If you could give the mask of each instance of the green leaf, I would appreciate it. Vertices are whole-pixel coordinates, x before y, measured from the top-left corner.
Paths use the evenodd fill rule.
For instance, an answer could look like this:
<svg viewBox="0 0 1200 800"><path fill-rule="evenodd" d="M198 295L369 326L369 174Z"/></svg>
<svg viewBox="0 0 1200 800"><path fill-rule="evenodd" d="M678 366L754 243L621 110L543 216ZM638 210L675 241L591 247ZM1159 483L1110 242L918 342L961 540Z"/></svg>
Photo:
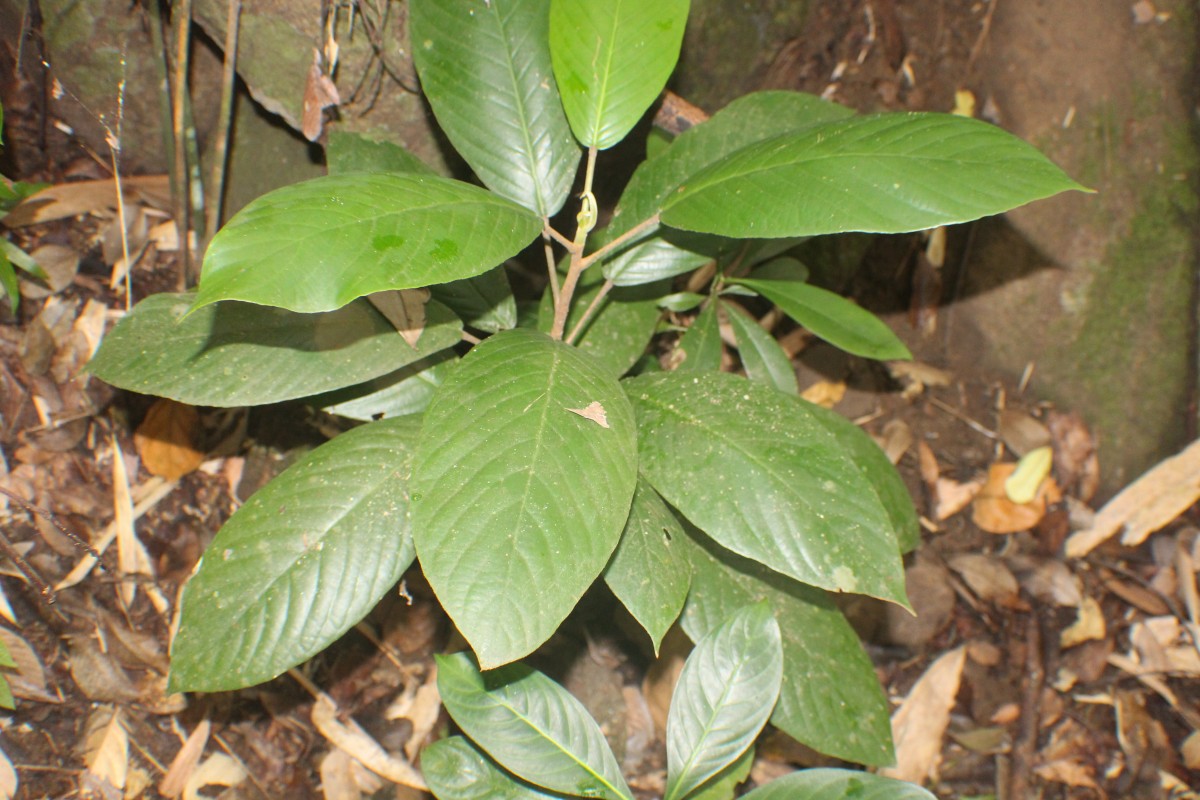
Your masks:
<svg viewBox="0 0 1200 800"><path fill-rule="evenodd" d="M689 795L687 800L732 800L736 795L736 788L748 778L753 765L755 750L753 746L748 748L731 764L705 783L696 791Z"/></svg>
<svg viewBox="0 0 1200 800"><path fill-rule="evenodd" d="M757 280L766 280L805 283L809 278L810 272L806 265L794 258L788 257L780 257L771 260L755 268L751 273L750 277Z"/></svg>
<svg viewBox="0 0 1200 800"><path fill-rule="evenodd" d="M550 10L550 45L553 69L566 115L577 138L585 146L604 150L621 141L660 94L678 59L689 8L689 0L661 0L651 3L622 0L595 2L591 0L552 0Z"/></svg>
<svg viewBox="0 0 1200 800"><path fill-rule="evenodd" d="M196 307L228 298L304 312L332 311L361 296L389 289L414 288L466 278L485 272L521 251L543 228L538 215L479 187L431 175L354 173L328 176L283 187L258 198L243 209L213 238L205 257Z"/></svg>
<svg viewBox="0 0 1200 800"><path fill-rule="evenodd" d="M458 358L452 350L446 350L376 379L352 387L307 399L310 404L322 408L329 413L364 422L385 418L422 413L428 406L434 394Z"/></svg>
<svg viewBox="0 0 1200 800"><path fill-rule="evenodd" d="M690 563L675 541L685 534L676 517L649 484L639 478L627 521L620 542L604 572L605 581L614 594L647 632L657 653L663 637L678 617L687 596L691 578Z"/></svg>
<svg viewBox="0 0 1200 800"><path fill-rule="evenodd" d="M421 751L420 760L422 774L434 795L441 800L537 800L541 798L560 798L561 794L544 792L503 770L464 737L454 736L431 743Z"/></svg>
<svg viewBox="0 0 1200 800"><path fill-rule="evenodd" d="M328 174L335 175L357 172L386 172L432 174L433 169L407 149L394 142L373 140L360 133L349 132L339 129L329 130L326 148L326 162Z"/></svg>
<svg viewBox="0 0 1200 800"><path fill-rule="evenodd" d="M883 450L873 439L857 426L833 411L801 400L812 415L836 437L840 445L860 470L878 497L888 516L901 553L910 552L920 544L920 526L916 510L904 481Z"/></svg>
<svg viewBox="0 0 1200 800"><path fill-rule="evenodd" d="M427 322L416 349L409 346L390 323L364 299L330 313L304 314L234 302L220 303L189 313L194 296L189 294L157 294L143 300L108 333L87 369L102 379L123 389L169 397L189 404L228 407L270 403L307 396L361 383L453 346L461 340L461 323L444 307L431 301L426 307Z"/></svg>
<svg viewBox="0 0 1200 800"><path fill-rule="evenodd" d="M560 210L571 188L580 156L553 80L548 38L550 0L490 0L482 5L476 0L415 0L409 5L412 49L424 93L450 141L487 187L546 218Z"/></svg>
<svg viewBox="0 0 1200 800"><path fill-rule="evenodd" d="M412 523L421 566L445 609L487 669L527 655L552 634L609 560L626 522L636 482L636 437L631 406L615 379L593 359L538 332L520 329L495 334L468 353L439 389L427 411L414 469Z"/></svg>
<svg viewBox="0 0 1200 800"><path fill-rule="evenodd" d="M913 113L876 115L822 125L750 145L692 177L663 206L662 222L673 227L727 236L780 237L856 231L892 233L912 231L973 220L1068 190L1085 190L1030 145L991 124L954 115Z"/></svg>
<svg viewBox="0 0 1200 800"><path fill-rule="evenodd" d="M377 422L348 431L308 454L251 497L220 530L184 591L179 631L172 645L170 683L173 691L225 691L262 683L316 654L361 620L412 563L414 552L407 521L408 481L412 449L419 430L418 418L409 417Z"/></svg>
<svg viewBox="0 0 1200 800"><path fill-rule="evenodd" d="M888 516L860 470L820 421L797 399L728 373L670 373L639 376L624 383L637 415L640 469L657 491L690 520L724 546L805 583L832 590L862 593L907 605L902 568Z"/></svg>
<svg viewBox="0 0 1200 800"><path fill-rule="evenodd" d="M666 310L679 313L690 311L696 308L706 300L708 296L694 292L686 291L671 294L658 299L658 306Z"/></svg>
<svg viewBox="0 0 1200 800"><path fill-rule="evenodd" d="M853 110L822 100L814 95L785 91L768 91L749 94L733 101L705 122L686 131L676 139L665 153L640 165L623 192L613 219L597 238L598 245L609 241L659 212L665 202L688 178L748 145L783 134L853 115Z"/></svg>
<svg viewBox="0 0 1200 800"><path fill-rule="evenodd" d="M430 287L433 298L449 307L470 327L490 333L513 328L517 323L516 303L504 267L501 266L474 277Z"/></svg>
<svg viewBox="0 0 1200 800"><path fill-rule="evenodd" d="M668 779L665 800L683 798L734 761L751 746L770 716L781 687L783 661L780 629L767 603L759 602L739 610L700 640L687 660L673 692L667 724Z"/></svg>
<svg viewBox="0 0 1200 800"><path fill-rule="evenodd" d="M799 391L795 371L789 358L777 341L754 320L745 309L734 303L722 302L731 326L743 366L750 380L773 387L787 394L798 395Z"/></svg>
<svg viewBox="0 0 1200 800"><path fill-rule="evenodd" d="M14 316L19 308L20 297L19 292L19 283L15 271L4 248L0 246L0 290L9 299Z"/></svg>
<svg viewBox="0 0 1200 800"><path fill-rule="evenodd" d="M720 336L715 302L709 302L695 319L678 343L677 348L682 354L682 359L677 366L678 371L691 371L714 372L720 370L723 347Z"/></svg>
<svg viewBox="0 0 1200 800"><path fill-rule="evenodd" d="M651 285L616 289L610 292L574 344L582 352L595 359L615 378L625 374L643 354L653 335L661 314L656 299L662 293L662 285ZM586 282L582 280L575 294L565 327L568 334L573 331L579 319L601 290L602 284L594 276L585 274ZM543 295L539 308L538 329L549 332L553 319L553 300L548 288Z"/></svg>
<svg viewBox="0 0 1200 800"><path fill-rule="evenodd" d="M459 727L502 766L531 783L562 793L619 800L632 797L615 759L596 723L577 699L546 676L522 664L512 664L482 675L470 655L462 653L451 656L437 656L438 686L445 707Z"/></svg>
<svg viewBox="0 0 1200 800"><path fill-rule="evenodd" d="M777 779L744 795L742 800L935 800L935 795L916 785L868 773L832 768L820 768L796 772Z"/></svg>
<svg viewBox="0 0 1200 800"><path fill-rule="evenodd" d="M0 668L7 668L14 669L18 667L3 639L0 639Z"/></svg>
<svg viewBox="0 0 1200 800"><path fill-rule="evenodd" d="M669 232L664 231L622 250L618 254L604 262L603 274L618 286L634 286L661 280L689 272L713 260L715 256L711 251L717 250L714 237L700 236L681 231Z"/></svg>
<svg viewBox="0 0 1200 800"><path fill-rule="evenodd" d="M775 280L736 279L731 282L751 288L778 305L783 312L821 338L846 352L873 359L911 359L911 353L890 328L872 313L834 293L809 284Z"/></svg>
<svg viewBox="0 0 1200 800"><path fill-rule="evenodd" d="M6 239L0 238L0 253L14 266L41 280L47 280L47 275L44 271L29 254Z"/></svg>
<svg viewBox="0 0 1200 800"><path fill-rule="evenodd" d="M819 751L843 759L876 766L893 763L889 707L871 663L851 626L825 592L800 584L723 549L690 526L685 526L687 547L695 570L692 587L682 619L683 630L696 642L713 630L730 614L748 604L767 599L780 626L784 658L784 678L771 723L799 741Z"/></svg>

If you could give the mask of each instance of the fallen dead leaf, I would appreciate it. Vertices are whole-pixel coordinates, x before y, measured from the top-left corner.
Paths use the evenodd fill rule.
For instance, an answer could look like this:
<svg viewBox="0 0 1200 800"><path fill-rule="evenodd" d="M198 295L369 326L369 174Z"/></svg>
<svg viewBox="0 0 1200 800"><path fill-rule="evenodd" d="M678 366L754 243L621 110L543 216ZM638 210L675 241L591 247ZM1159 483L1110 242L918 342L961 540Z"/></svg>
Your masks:
<svg viewBox="0 0 1200 800"><path fill-rule="evenodd" d="M1017 465L1012 463L997 463L990 466L986 482L974 500L972 520L981 530L996 534L1008 534L1029 530L1044 516L1047 504L1059 502L1062 496L1052 477L1047 477L1031 502L1024 504L1015 503L1006 495L1005 484Z"/></svg>
<svg viewBox="0 0 1200 800"><path fill-rule="evenodd" d="M567 408L568 411L593 422L604 428L610 428L603 405L596 401L594 401L584 408Z"/></svg>
<svg viewBox="0 0 1200 800"><path fill-rule="evenodd" d="M25 199L1 220L7 227L14 228L91 213L106 216L116 212L116 186L113 178L66 183L49 187ZM126 204L143 202L161 209L170 209L170 178L165 175L150 176L123 176L121 182Z"/></svg>
<svg viewBox="0 0 1200 800"><path fill-rule="evenodd" d="M952 383L953 375L946 371L921 362L911 361L892 361L885 364L892 377L904 385L902 396L906 399L911 399L924 391L926 387L937 387L948 386Z"/></svg>
<svg viewBox="0 0 1200 800"><path fill-rule="evenodd" d="M313 62L308 75L304 92L301 128L303 134L308 141L315 142L321 137L324 121L323 111L326 107L338 105L341 101L335 83L323 72L320 52L314 48Z"/></svg>
<svg viewBox="0 0 1200 800"><path fill-rule="evenodd" d="M1046 781L1065 784L1074 787L1099 788L1094 779L1091 766L1075 758L1065 758L1036 766L1034 770L1036 775Z"/></svg>
<svg viewBox="0 0 1200 800"><path fill-rule="evenodd" d="M0 628L0 639L4 644L15 666L16 672L5 672L14 697L40 702L59 703L62 699L49 691L44 668L38 656L31 646L18 634L5 628Z"/></svg>
<svg viewBox="0 0 1200 800"><path fill-rule="evenodd" d="M204 453L197 449L197 434L200 428L199 413L195 407L166 398L160 398L153 403L134 435L134 442L142 463L150 474L162 477L168 480L177 480L197 469L204 461Z"/></svg>
<svg viewBox="0 0 1200 800"><path fill-rule="evenodd" d="M972 502L984 486L985 481L981 478L965 482L960 482L946 477L938 477L935 486L935 498L934 517L936 521L942 521L960 512Z"/></svg>
<svg viewBox="0 0 1200 800"><path fill-rule="evenodd" d="M362 795L352 770L355 760L343 750L335 748L324 756L320 762L319 771L324 800L361 800Z"/></svg>
<svg viewBox="0 0 1200 800"><path fill-rule="evenodd" d="M1106 624L1103 613L1097 601L1090 597L1085 596L1079 606L1076 620L1061 632L1060 644L1063 649L1071 648L1086 641L1103 639L1106 635Z"/></svg>
<svg viewBox="0 0 1200 800"><path fill-rule="evenodd" d="M112 796L114 790L118 791L117 797L123 796L129 768L128 735L123 724L120 710L102 706L89 719L84 741L84 760L88 767L80 781L82 794L86 796L89 791L98 797Z"/></svg>
<svg viewBox="0 0 1200 800"><path fill-rule="evenodd" d="M1019 585L1017 579L1003 562L998 558L982 554L968 553L961 553L953 556L947 561L950 568L959 574L963 581L980 600L1007 608L1019 608Z"/></svg>
<svg viewBox="0 0 1200 800"><path fill-rule="evenodd" d="M0 800L11 800L15 797L19 784L18 776L10 760L1 748L0 750Z"/></svg>
<svg viewBox="0 0 1200 800"><path fill-rule="evenodd" d="M206 786L215 786L230 787L238 785L246 779L247 773L245 769L237 760L223 753L214 753L200 765L191 775L183 791L184 800L207 800L199 791Z"/></svg>
<svg viewBox="0 0 1200 800"><path fill-rule="evenodd" d="M415 349L426 324L425 306L431 296L429 290L423 289L390 290L371 294L366 297L376 309L388 319L408 344Z"/></svg>
<svg viewBox="0 0 1200 800"><path fill-rule="evenodd" d="M805 401L830 409L839 403L845 395L847 387L844 381L819 381L806 388L800 395Z"/></svg>
<svg viewBox="0 0 1200 800"><path fill-rule="evenodd" d="M412 723L412 731L404 747L405 754L410 761L414 761L420 749L436 725L440 716L441 702L436 683L436 670L431 670L425 681L420 684L413 682L406 686L404 692L384 711L384 718L389 720L406 719Z"/></svg>
<svg viewBox="0 0 1200 800"><path fill-rule="evenodd" d="M1051 444L1052 437L1049 429L1039 421L1025 412L1007 408L998 413L997 432L1008 448L1019 457L1031 451Z"/></svg>
<svg viewBox="0 0 1200 800"><path fill-rule="evenodd" d="M966 654L965 647L958 647L935 660L913 687L892 718L892 729L895 746L896 766L880 770L880 774L901 780L920 783L934 776L940 760L943 741L958 692Z"/></svg>
<svg viewBox="0 0 1200 800"><path fill-rule="evenodd" d="M665 732L670 701L687 656L691 649L691 643L678 627L675 626L669 629L662 642L657 659L652 663L642 683L642 694L648 706L656 731L660 734Z"/></svg>
<svg viewBox="0 0 1200 800"><path fill-rule="evenodd" d="M1200 731L1194 731L1187 736L1180 747L1180 753L1184 766L1193 771L1200 770Z"/></svg>
<svg viewBox="0 0 1200 800"><path fill-rule="evenodd" d="M903 456L914 443L914 438L911 428L901 419L892 419L885 424L882 431L882 440L880 444L892 465L898 464Z"/></svg>
<svg viewBox="0 0 1200 800"><path fill-rule="evenodd" d="M1196 440L1176 456L1164 460L1141 476L1112 499L1097 513L1092 527L1075 533L1067 540L1065 553L1068 557L1079 558L1124 529L1121 544L1131 547L1141 544L1151 534L1177 518L1200 498L1200 440Z"/></svg>
<svg viewBox="0 0 1200 800"><path fill-rule="evenodd" d="M380 745L352 720L346 723L339 720L336 704L328 695L322 692L317 695L312 712L312 723L324 737L337 747L346 751L375 773L395 783L424 790L426 786L422 777L409 763L385 751Z"/></svg>
<svg viewBox="0 0 1200 800"><path fill-rule="evenodd" d="M211 723L207 717L201 721L187 738L174 758L159 785L159 793L168 798L174 798L182 794L191 776L196 770L208 741L211 730Z"/></svg>
<svg viewBox="0 0 1200 800"><path fill-rule="evenodd" d="M128 578L118 583L118 593L126 608L131 607L139 584L133 577L139 575L153 577L153 569L148 555L134 530L133 502L123 453L114 435L111 440L112 450L112 467L114 519L118 549L118 564L122 574Z"/></svg>

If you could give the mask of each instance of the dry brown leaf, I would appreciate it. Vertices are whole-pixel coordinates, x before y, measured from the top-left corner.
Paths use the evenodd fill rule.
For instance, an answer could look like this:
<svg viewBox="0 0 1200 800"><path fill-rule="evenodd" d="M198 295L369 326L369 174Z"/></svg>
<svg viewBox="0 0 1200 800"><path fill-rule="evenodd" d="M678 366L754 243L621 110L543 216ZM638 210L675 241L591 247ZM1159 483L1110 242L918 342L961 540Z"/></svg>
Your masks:
<svg viewBox="0 0 1200 800"><path fill-rule="evenodd" d="M409 763L387 752L352 720L344 723L339 720L336 704L327 694L319 693L312 709L312 723L324 737L337 747L346 751L375 773L395 783L423 790L427 788L422 777Z"/></svg>
<svg viewBox="0 0 1200 800"><path fill-rule="evenodd" d="M1006 494L1005 483L1016 467L1014 463L995 463L989 469L987 480L975 498L973 506L973 521L981 530L996 534L1009 534L1028 530L1038 523L1045 514L1047 504L1059 502L1062 496L1053 478L1048 476L1042 483L1033 501L1025 504L1018 504L1011 501Z"/></svg>
<svg viewBox="0 0 1200 800"><path fill-rule="evenodd" d="M223 753L214 753L200 765L191 775L183 791L184 800L207 800L199 791L206 786L218 786L227 787L236 786L246 779L247 773L245 769L237 760Z"/></svg>
<svg viewBox="0 0 1200 800"><path fill-rule="evenodd" d="M1036 775L1046 781L1060 783L1075 787L1083 787L1098 789L1091 766L1076 758L1065 758L1036 766L1034 770Z"/></svg>
<svg viewBox="0 0 1200 800"><path fill-rule="evenodd" d="M692 647L691 642L678 626L673 626L668 631L662 641L657 659L650 666L642 683L642 694L647 704L657 732L661 735L665 730L670 701L687 657Z"/></svg>
<svg viewBox="0 0 1200 800"><path fill-rule="evenodd" d="M1200 770L1200 731L1194 731L1186 737L1180 747L1180 753L1184 766L1193 771Z"/></svg>
<svg viewBox="0 0 1200 800"><path fill-rule="evenodd" d="M1160 616L1168 613L1169 609L1166 603L1159 594L1135 583L1122 580L1111 574L1105 574L1102 579L1102 584L1105 589L1146 614L1153 616Z"/></svg>
<svg viewBox="0 0 1200 800"><path fill-rule="evenodd" d="M120 710L105 707L97 710L89 720L84 742L84 758L87 768L80 781L82 793L86 796L89 790L97 797L110 797L116 789L116 797L123 797L129 767L128 736L122 721Z"/></svg>
<svg viewBox="0 0 1200 800"><path fill-rule="evenodd" d="M819 381L806 388L800 395L805 401L831 409L841 401L845 395L847 387L844 381Z"/></svg>
<svg viewBox="0 0 1200 800"><path fill-rule="evenodd" d="M19 784L18 777L14 768L10 760L1 748L0 751L0 800L11 800L15 797Z"/></svg>
<svg viewBox="0 0 1200 800"><path fill-rule="evenodd" d="M893 465L898 464L903 456L914 443L914 438L911 428L901 419L892 419L885 424L882 431L882 440L879 444Z"/></svg>
<svg viewBox="0 0 1200 800"><path fill-rule="evenodd" d="M593 422L604 428L610 428L607 418L605 409L601 403L594 401L584 408L567 408L568 411Z"/></svg>
<svg viewBox="0 0 1200 800"><path fill-rule="evenodd" d="M1063 649L1067 649L1087 641L1104 639L1106 635L1106 624L1103 613L1098 603L1092 597L1084 597L1078 608L1076 621L1062 631L1060 638L1060 644Z"/></svg>
<svg viewBox="0 0 1200 800"><path fill-rule="evenodd" d="M948 386L952 383L953 375L946 371L921 362L911 361L892 361L886 363L887 369L893 378L905 385L902 395L905 399L910 399L920 394L927 387L937 387Z"/></svg>
<svg viewBox="0 0 1200 800"><path fill-rule="evenodd" d="M338 105L341 101L335 84L324 72L321 65L321 54L314 48L314 58L306 82L304 94L301 127L303 135L311 142L316 142L320 137L323 129L324 119L323 111L326 107Z"/></svg>
<svg viewBox="0 0 1200 800"><path fill-rule="evenodd" d="M361 800L362 795L353 774L352 765L356 762L351 756L341 749L335 748L324 756L320 763L319 772L324 800Z"/></svg>
<svg viewBox="0 0 1200 800"><path fill-rule="evenodd" d="M134 441L143 465L149 473L170 480L177 480L197 469L204 461L205 454L197 448L197 435L200 428L199 413L195 407L166 398L160 398L153 403L134 435Z"/></svg>
<svg viewBox="0 0 1200 800"><path fill-rule="evenodd" d="M1050 445L1052 440L1051 433L1046 426L1025 412L1006 408L998 414L997 432L1008 448L1019 457L1037 448Z"/></svg>
<svg viewBox="0 0 1200 800"><path fill-rule="evenodd" d="M376 293L366 296L372 305L392 324L410 346L415 349L426 324L425 306L431 296L429 290L423 289L390 290Z"/></svg>
<svg viewBox="0 0 1200 800"><path fill-rule="evenodd" d="M948 561L950 568L957 572L966 584L979 599L1003 607L1014 608L1019 606L1019 585L1017 579L1003 562L998 558L982 554L963 553L952 556Z"/></svg>
<svg viewBox="0 0 1200 800"><path fill-rule="evenodd" d="M1180 453L1163 461L1145 473L1108 502L1096 515L1092 527L1075 533L1067 540L1065 553L1070 557L1081 557L1123 529L1122 544L1131 547L1142 543L1151 534L1177 518L1200 498L1200 440L1192 443Z"/></svg>
<svg viewBox="0 0 1200 800"><path fill-rule="evenodd" d="M931 447L923 440L917 440L919 472L922 480L930 492L936 493L938 479L940 475L940 468Z"/></svg>
<svg viewBox="0 0 1200 800"><path fill-rule="evenodd" d="M0 638L3 642L16 666L16 672L6 672L5 676L15 697L41 702L60 703L62 699L48 690L45 671L37 654L25 640L14 632L0 627Z"/></svg>
<svg viewBox="0 0 1200 800"><path fill-rule="evenodd" d="M971 481L961 482L946 477L938 477L935 486L934 496L935 500L934 517L936 521L942 521L961 511L973 501L985 484L981 477Z"/></svg>
<svg viewBox="0 0 1200 800"><path fill-rule="evenodd" d="M939 764L943 741L952 710L955 704L965 660L965 647L959 647L938 658L920 678L892 717L892 729L895 746L896 766L880 770L880 774L901 780L920 783L933 776Z"/></svg>
<svg viewBox="0 0 1200 800"><path fill-rule="evenodd" d="M116 193L115 180L102 179L67 183L49 187L27 198L2 219L9 229L91 213L106 216L116 211ZM170 181L167 175L150 176L124 176L121 181L126 203L131 205L142 201L161 209L170 209Z"/></svg>
<svg viewBox="0 0 1200 800"><path fill-rule="evenodd" d="M128 675L109 653L102 652L94 636L79 636L72 639L68 652L68 661L73 680L86 697L94 702L135 703L141 699L141 694Z"/></svg>
<svg viewBox="0 0 1200 800"><path fill-rule="evenodd" d="M118 565L122 575L130 577L118 584L119 595L126 608L132 607L139 583L131 578L137 575L153 576L153 571L148 554L137 537L134 529L132 496L123 454L114 434L111 441L113 453L112 464L114 519L118 549Z"/></svg>
<svg viewBox="0 0 1200 800"><path fill-rule="evenodd" d="M440 716L441 702L436 683L436 671L431 670L424 683L418 685L414 682L405 687L405 691L384 711L384 718L389 720L408 719L412 724L412 731L404 747L405 754L412 762L436 725Z"/></svg>
<svg viewBox="0 0 1200 800"><path fill-rule="evenodd" d="M190 777L195 771L208 741L211 730L211 723L207 717L201 721L187 738L174 758L159 785L159 793L165 797L172 798L179 796L184 790Z"/></svg>
<svg viewBox="0 0 1200 800"><path fill-rule="evenodd" d="M77 274L81 257L76 248L53 244L45 244L32 251L30 255L42 270L46 273L49 290L54 293L58 293L70 286Z"/></svg>

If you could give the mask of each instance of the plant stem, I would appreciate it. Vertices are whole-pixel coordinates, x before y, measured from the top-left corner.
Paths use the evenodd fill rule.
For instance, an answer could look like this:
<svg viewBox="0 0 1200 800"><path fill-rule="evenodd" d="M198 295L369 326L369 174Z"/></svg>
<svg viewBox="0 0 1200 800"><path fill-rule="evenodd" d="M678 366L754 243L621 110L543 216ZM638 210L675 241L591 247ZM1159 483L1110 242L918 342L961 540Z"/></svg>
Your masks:
<svg viewBox="0 0 1200 800"><path fill-rule="evenodd" d="M175 149L174 168L177 190L175 201L176 225L179 237L181 261L177 282L179 291L186 289L191 275L191 258L188 243L191 185L187 162L185 132L185 97L187 90L189 31L191 12L191 0L177 0L172 5L172 18L174 33L175 56L172 75L172 125Z"/></svg>
<svg viewBox="0 0 1200 800"><path fill-rule="evenodd" d="M570 253L570 262L560 295L555 305L554 318L550 334L554 340L562 340L568 311L581 274L586 265L582 256L588 235L595 224L595 200L592 189L597 149L593 146L588 149L584 186L582 194L583 202L577 218L578 225L574 239L568 249Z"/></svg>
<svg viewBox="0 0 1200 800"><path fill-rule="evenodd" d="M554 304L557 306L560 296L560 291L552 243L550 234L543 232L544 246L544 251L547 264L548 279Z"/></svg>
<svg viewBox="0 0 1200 800"><path fill-rule="evenodd" d="M224 70L218 122L218 134L214 147L212 174L212 190L208 205L205 229L205 248L220 225L221 210L227 166L228 145L230 136L240 18L242 4L241 0L228 0L225 43L224 48Z"/></svg>
<svg viewBox="0 0 1200 800"><path fill-rule="evenodd" d="M602 259L625 244L653 227L658 225L660 221L660 216L656 214L643 221L586 257L582 259L584 270L596 261Z"/></svg>
<svg viewBox="0 0 1200 800"><path fill-rule="evenodd" d="M609 292L615 285L611 279L606 279L600 290L583 314L566 339L567 344L573 344L584 328L606 297Z"/></svg>

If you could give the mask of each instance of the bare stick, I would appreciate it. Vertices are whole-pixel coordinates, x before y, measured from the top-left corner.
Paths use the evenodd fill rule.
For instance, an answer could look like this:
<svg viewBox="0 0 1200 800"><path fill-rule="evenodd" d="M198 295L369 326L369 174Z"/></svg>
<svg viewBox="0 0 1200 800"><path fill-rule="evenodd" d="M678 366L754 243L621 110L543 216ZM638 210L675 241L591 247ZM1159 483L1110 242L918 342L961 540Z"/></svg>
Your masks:
<svg viewBox="0 0 1200 800"><path fill-rule="evenodd" d="M47 509L27 502L22 498L6 488L0 487L0 493L14 501L26 511L42 517L47 520L60 532L69 539L79 548L98 560L101 556L89 543L62 525L53 513Z"/></svg>
<svg viewBox="0 0 1200 800"><path fill-rule="evenodd" d="M221 224L221 209L227 165L227 157L231 126L241 8L242 0L228 0L222 93L220 103L218 127L219 134L215 142L211 184L212 188L208 203L205 230L206 246Z"/></svg>
<svg viewBox="0 0 1200 800"><path fill-rule="evenodd" d="M611 279L606 279L603 285L597 295L589 305L566 339L567 344L573 344L583 329L590 320L615 284Z"/></svg>
<svg viewBox="0 0 1200 800"><path fill-rule="evenodd" d="M547 264L548 279L551 290L553 302L556 306L559 301L560 291L552 240L549 234L543 232L544 247L544 251Z"/></svg>
<svg viewBox="0 0 1200 800"><path fill-rule="evenodd" d="M172 9L172 20L174 24L175 50L172 78L172 125L175 150L174 169L176 188L175 207L176 225L179 236L181 257L180 268L177 277L177 286L180 291L186 290L191 271L191 258L188 244L190 227L190 193L191 183L187 163L185 120L185 95L187 91L189 32L192 0L175 0Z"/></svg>
<svg viewBox="0 0 1200 800"><path fill-rule="evenodd" d="M630 229L583 259L581 269L585 269L595 262L604 258L627 243L660 223L660 216L655 214Z"/></svg>

